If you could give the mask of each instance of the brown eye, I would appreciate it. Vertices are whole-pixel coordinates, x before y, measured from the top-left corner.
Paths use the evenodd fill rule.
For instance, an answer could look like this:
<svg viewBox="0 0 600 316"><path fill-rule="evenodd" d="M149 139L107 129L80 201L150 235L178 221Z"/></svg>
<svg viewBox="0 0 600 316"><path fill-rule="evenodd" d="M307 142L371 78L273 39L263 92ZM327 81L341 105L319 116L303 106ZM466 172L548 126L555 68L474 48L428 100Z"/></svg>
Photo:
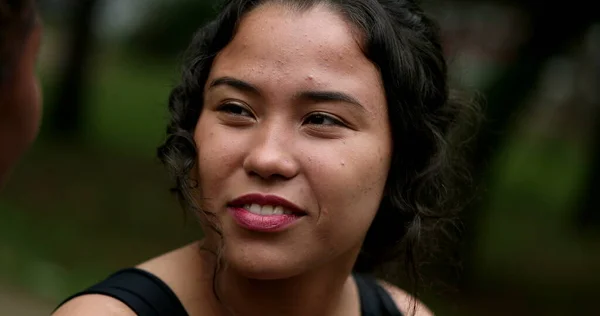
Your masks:
<svg viewBox="0 0 600 316"><path fill-rule="evenodd" d="M245 108L245 107L235 103L230 102L226 103L225 103L218 108L218 111L233 115L240 116L248 116L252 117L253 116L251 112Z"/></svg>
<svg viewBox="0 0 600 316"><path fill-rule="evenodd" d="M344 126L344 124L339 120L329 115L324 114L320 113L316 113L311 115L305 119L304 123L306 124L319 125L331 125Z"/></svg>

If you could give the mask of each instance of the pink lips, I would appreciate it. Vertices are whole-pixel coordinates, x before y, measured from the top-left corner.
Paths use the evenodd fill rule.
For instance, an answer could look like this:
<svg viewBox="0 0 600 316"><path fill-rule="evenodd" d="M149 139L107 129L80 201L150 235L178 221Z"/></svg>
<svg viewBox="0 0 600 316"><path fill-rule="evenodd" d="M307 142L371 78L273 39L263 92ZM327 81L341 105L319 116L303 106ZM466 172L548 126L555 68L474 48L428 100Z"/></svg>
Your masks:
<svg viewBox="0 0 600 316"><path fill-rule="evenodd" d="M305 212L291 202L279 197L271 195L249 194L238 198L229 203L228 207L234 219L240 226L249 230L261 232L276 232L281 231L288 227L306 214ZM255 214L244 208L244 205L251 205L251 204L279 206L292 212L292 214L281 214L267 215Z"/></svg>

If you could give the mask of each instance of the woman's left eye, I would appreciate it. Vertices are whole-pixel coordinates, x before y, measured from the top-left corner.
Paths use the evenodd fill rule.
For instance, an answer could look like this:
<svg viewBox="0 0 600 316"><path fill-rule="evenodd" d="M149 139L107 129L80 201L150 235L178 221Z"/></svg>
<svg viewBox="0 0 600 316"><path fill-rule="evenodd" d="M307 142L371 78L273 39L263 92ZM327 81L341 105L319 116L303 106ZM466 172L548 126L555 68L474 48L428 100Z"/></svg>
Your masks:
<svg viewBox="0 0 600 316"><path fill-rule="evenodd" d="M344 126L344 124L339 120L329 115L324 114L320 113L316 113L311 115L306 118L304 122L305 124L320 125L333 125Z"/></svg>

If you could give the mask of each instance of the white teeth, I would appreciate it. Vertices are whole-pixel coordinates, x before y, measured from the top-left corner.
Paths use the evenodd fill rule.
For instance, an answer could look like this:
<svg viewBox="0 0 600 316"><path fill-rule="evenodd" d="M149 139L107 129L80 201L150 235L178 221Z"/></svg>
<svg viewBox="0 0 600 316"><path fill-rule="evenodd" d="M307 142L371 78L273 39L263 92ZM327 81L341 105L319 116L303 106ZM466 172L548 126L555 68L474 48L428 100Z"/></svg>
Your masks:
<svg viewBox="0 0 600 316"><path fill-rule="evenodd" d="M262 206L261 213L263 215L272 215L273 213L274 207L270 205L264 205L266 206Z"/></svg>
<svg viewBox="0 0 600 316"><path fill-rule="evenodd" d="M257 214L261 214L261 209L262 207L260 205L256 204L252 204L248 210L253 213Z"/></svg>
<svg viewBox="0 0 600 316"><path fill-rule="evenodd" d="M291 215L293 213L292 212L286 209L281 206L277 206L267 205L261 206L257 204L246 204L248 205L244 205L244 210L245 209L252 213L262 215L283 215L283 214L287 215Z"/></svg>
<svg viewBox="0 0 600 316"><path fill-rule="evenodd" d="M283 207L280 206L276 206L273 210L273 214L278 215L280 215L284 214L284 210Z"/></svg>

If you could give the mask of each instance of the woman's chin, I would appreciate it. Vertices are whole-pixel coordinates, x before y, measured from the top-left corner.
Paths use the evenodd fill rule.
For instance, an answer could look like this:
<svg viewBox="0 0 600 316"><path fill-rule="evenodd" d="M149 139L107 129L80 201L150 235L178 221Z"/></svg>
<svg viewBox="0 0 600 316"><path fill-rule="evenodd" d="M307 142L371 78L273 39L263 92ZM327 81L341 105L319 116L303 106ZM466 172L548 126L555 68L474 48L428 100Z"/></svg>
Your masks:
<svg viewBox="0 0 600 316"><path fill-rule="evenodd" d="M300 263L298 258L271 253L267 254L263 252L259 251L253 253L243 252L238 250L232 251L236 253L225 253L223 259L226 263L227 268L244 277L249 279L264 280L270 280L285 279L293 277L305 272L308 265Z"/></svg>

